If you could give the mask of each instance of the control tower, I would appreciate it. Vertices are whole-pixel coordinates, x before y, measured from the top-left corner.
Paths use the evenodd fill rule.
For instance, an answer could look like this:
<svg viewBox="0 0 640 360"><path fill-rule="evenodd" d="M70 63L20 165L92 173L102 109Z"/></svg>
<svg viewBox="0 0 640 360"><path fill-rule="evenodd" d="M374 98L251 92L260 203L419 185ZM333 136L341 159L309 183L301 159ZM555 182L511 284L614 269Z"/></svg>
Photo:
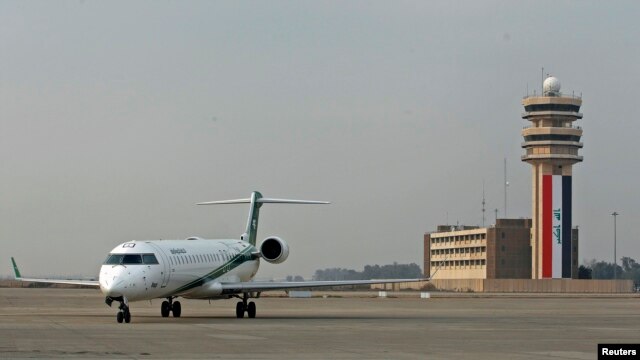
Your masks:
<svg viewBox="0 0 640 360"><path fill-rule="evenodd" d="M571 245L572 227L572 166L584 159L577 152L584 146L580 141L583 129L572 124L583 116L579 111L583 100L577 96L562 94L560 81L554 77L548 77L544 80L542 96L526 96L522 101L525 111L521 116L532 124L522 130L524 154L520 159L532 165L532 225L531 232L532 262L532 279L555 278L571 278L572 249Z"/></svg>

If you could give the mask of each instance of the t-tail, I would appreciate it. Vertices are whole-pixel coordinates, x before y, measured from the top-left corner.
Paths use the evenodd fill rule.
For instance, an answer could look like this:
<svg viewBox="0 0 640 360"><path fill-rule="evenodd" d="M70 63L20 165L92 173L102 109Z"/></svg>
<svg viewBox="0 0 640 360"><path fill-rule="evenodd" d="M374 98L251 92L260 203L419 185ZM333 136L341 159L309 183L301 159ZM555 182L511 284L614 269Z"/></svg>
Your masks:
<svg viewBox="0 0 640 360"><path fill-rule="evenodd" d="M260 192L255 191L251 193L251 198L229 200L205 202L199 203L197 205L233 204L246 203L250 204L248 219L245 231L241 238L243 240L248 242L255 247L258 226L259 214L260 209L263 204L268 203L295 204L329 204L329 202L323 201L298 200L288 199L264 198Z"/></svg>

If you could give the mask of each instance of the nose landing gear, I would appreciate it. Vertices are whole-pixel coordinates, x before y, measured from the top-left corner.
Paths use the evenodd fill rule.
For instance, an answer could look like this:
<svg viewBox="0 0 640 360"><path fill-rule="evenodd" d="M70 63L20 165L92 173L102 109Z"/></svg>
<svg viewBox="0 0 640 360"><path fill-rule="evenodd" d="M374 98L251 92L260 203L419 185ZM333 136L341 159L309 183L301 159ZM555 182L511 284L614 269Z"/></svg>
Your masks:
<svg viewBox="0 0 640 360"><path fill-rule="evenodd" d="M118 323L130 323L131 319L131 315L126 297L122 296L116 298L108 297L105 299L105 303L110 306L114 300L120 302L119 309L117 314L116 319Z"/></svg>
<svg viewBox="0 0 640 360"><path fill-rule="evenodd" d="M131 319L131 315L128 306L121 306L120 310L117 314L117 322L121 324L124 320L125 323L130 323Z"/></svg>
<svg viewBox="0 0 640 360"><path fill-rule="evenodd" d="M161 316L164 317L169 317L170 313L172 312L174 317L180 317L181 315L181 305L179 301L177 301L173 302L173 298L168 296L167 300L162 302L161 307Z"/></svg>

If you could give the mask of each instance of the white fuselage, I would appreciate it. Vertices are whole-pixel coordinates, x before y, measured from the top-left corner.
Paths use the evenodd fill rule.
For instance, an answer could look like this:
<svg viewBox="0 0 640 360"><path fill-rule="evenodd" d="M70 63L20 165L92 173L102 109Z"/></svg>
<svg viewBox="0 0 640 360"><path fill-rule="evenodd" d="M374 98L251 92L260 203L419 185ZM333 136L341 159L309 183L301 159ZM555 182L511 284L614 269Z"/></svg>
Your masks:
<svg viewBox="0 0 640 360"><path fill-rule="evenodd" d="M100 289L106 296L114 298L123 297L128 301L135 301L178 296L189 298L213 299L224 297L220 284L224 282L245 282L254 278L259 266L259 259L255 256L256 248L243 240L211 240L196 238L184 240L131 241L119 245L111 251L110 255L100 269L99 279Z"/></svg>

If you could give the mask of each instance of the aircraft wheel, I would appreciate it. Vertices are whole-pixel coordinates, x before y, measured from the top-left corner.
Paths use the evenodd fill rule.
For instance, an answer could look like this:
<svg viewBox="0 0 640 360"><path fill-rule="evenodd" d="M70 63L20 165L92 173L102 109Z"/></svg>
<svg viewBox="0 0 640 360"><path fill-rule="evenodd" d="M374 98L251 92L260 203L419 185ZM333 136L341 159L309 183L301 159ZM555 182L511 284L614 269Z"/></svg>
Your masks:
<svg viewBox="0 0 640 360"><path fill-rule="evenodd" d="M163 301L161 305L161 316L164 317L168 317L170 313L171 309L171 306L168 301Z"/></svg>
<svg viewBox="0 0 640 360"><path fill-rule="evenodd" d="M117 314L117 321L118 323L122 323L124 319L124 313L121 311L120 310Z"/></svg>
<svg viewBox="0 0 640 360"><path fill-rule="evenodd" d="M129 310L127 309L126 309L123 316L124 318L124 322L126 323L130 323L131 319L131 315Z"/></svg>
<svg viewBox="0 0 640 360"><path fill-rule="evenodd" d="M244 305L242 301L238 301L236 305L236 317L239 318L243 318L244 316Z"/></svg>
<svg viewBox="0 0 640 360"><path fill-rule="evenodd" d="M177 318L181 316L181 305L179 301L177 301L173 303L172 308L173 316Z"/></svg>
<svg viewBox="0 0 640 360"><path fill-rule="evenodd" d="M248 317L251 318L255 318L256 314L256 306L254 302L249 302L247 309Z"/></svg>

